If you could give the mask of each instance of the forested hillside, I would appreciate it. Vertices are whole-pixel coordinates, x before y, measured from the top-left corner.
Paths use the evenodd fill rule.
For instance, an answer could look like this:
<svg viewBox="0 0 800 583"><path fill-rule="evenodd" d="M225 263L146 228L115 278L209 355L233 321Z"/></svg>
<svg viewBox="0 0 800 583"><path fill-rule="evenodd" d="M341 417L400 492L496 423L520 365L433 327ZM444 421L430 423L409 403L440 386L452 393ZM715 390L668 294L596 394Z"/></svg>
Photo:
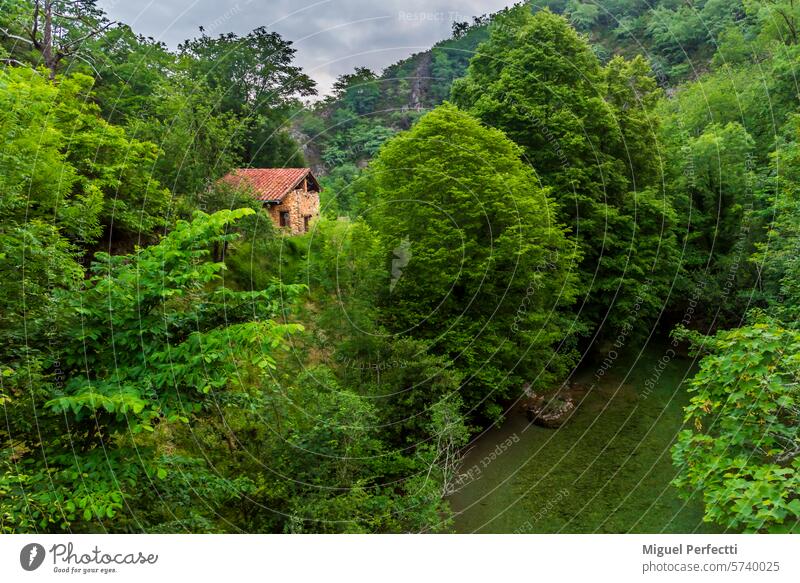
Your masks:
<svg viewBox="0 0 800 583"><path fill-rule="evenodd" d="M636 0L532 0L528 3L535 10L547 9L565 16L573 27L584 36L600 61L605 63L617 55L632 58L638 55L645 56L659 86L665 89L675 87L681 82L698 76L723 63L736 63L748 57L747 38L760 34L763 28L773 28L776 35L791 35L794 21L791 4L713 0L709 1L656 0L648 2ZM407 129L418 117L418 110L434 107L448 98L453 81L463 76L472 57L508 9L494 14L477 16L471 21L452 23L452 37L389 67L378 74L364 67L340 77L334 87L334 92L308 112L301 112L297 125L315 168L321 173L353 175L352 165L362 165L374 155L382 141L397 131Z"/></svg>
<svg viewBox="0 0 800 583"><path fill-rule="evenodd" d="M656 486L702 502L705 521L724 531L796 532L800 518L800 253L800 125L797 78L800 6L789 0L533 1L453 26L453 37L378 73L362 67L338 79L332 94L307 104L316 83L296 65L293 43L268 29L188 39L173 50L107 18L93 0L0 0L0 405L0 532L450 532L454 527L450 498L463 480L463 460L473 435L508 418L525 394L555 395L587 369L600 371L651 343L663 348L662 367L631 392L644 401L670 361L691 353L698 365L673 390L687 393L683 424L666 437L677 478ZM219 180L235 167L298 167L309 164L323 177L322 213L307 234L291 237L273 225L264 204Z"/></svg>

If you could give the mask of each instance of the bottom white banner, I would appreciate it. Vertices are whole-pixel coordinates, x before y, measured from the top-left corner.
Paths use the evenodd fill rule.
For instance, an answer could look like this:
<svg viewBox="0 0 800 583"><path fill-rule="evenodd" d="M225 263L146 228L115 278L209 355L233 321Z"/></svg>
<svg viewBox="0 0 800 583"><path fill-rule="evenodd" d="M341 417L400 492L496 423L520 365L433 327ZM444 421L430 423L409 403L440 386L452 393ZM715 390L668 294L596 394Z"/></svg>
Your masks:
<svg viewBox="0 0 800 583"><path fill-rule="evenodd" d="M246 581L255 578L260 581L392 582L473 581L533 581L542 579L620 581L800 581L800 538L790 535L329 535L3 535L0 539L0 581L80 581L137 582L201 580Z"/></svg>

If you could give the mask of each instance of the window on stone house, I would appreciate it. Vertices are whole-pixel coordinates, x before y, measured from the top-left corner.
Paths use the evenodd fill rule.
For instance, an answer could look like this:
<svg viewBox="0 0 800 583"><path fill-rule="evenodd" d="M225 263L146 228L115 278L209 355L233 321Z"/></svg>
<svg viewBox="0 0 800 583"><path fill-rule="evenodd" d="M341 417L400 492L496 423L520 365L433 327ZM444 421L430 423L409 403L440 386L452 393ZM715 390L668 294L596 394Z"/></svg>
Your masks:
<svg viewBox="0 0 800 583"><path fill-rule="evenodd" d="M306 215L303 217L304 223L304 228L305 232L308 232L309 230L309 225L311 217L310 215Z"/></svg>
<svg viewBox="0 0 800 583"><path fill-rule="evenodd" d="M279 225L282 227L289 227L290 225L290 215L289 211L280 211L279 216Z"/></svg>

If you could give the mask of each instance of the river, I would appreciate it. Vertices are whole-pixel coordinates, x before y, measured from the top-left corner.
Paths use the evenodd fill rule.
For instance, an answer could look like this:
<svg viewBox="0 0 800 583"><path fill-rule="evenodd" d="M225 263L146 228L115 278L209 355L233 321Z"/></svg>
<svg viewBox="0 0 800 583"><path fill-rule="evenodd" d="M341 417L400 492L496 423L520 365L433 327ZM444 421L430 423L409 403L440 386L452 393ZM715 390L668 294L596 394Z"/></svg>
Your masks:
<svg viewBox="0 0 800 583"><path fill-rule="evenodd" d="M693 364L689 359L667 359L663 348L651 347L632 357L618 359L599 377L597 367L590 367L577 374L574 380L595 387L582 399L570 420L557 430L531 425L520 411L510 412L502 426L488 429L473 440L462 468L463 477L449 500L456 514L455 531L463 533L671 533L720 532L716 527L702 521L703 508L700 500L682 500L670 482L676 475L669 450L682 426L682 408L689 400L683 383Z"/></svg>

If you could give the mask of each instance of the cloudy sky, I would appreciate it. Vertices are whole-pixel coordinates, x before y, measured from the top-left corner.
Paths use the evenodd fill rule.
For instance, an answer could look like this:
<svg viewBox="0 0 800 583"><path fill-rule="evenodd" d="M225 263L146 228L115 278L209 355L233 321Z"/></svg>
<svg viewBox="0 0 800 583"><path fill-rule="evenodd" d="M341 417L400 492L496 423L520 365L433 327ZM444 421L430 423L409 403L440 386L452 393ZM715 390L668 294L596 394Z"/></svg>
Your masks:
<svg viewBox="0 0 800 583"><path fill-rule="evenodd" d="M99 0L111 19L127 22L138 33L163 41L173 48L180 42L198 34L198 27L203 26L208 34L213 35L226 32L245 33L261 25L279 33L295 43L297 62L318 82L320 93L327 92L337 75L350 71L356 66L367 66L379 71L384 67L415 52L426 49L439 40L448 37L453 22L469 20L476 15L494 12L514 2L513 0Z"/></svg>

